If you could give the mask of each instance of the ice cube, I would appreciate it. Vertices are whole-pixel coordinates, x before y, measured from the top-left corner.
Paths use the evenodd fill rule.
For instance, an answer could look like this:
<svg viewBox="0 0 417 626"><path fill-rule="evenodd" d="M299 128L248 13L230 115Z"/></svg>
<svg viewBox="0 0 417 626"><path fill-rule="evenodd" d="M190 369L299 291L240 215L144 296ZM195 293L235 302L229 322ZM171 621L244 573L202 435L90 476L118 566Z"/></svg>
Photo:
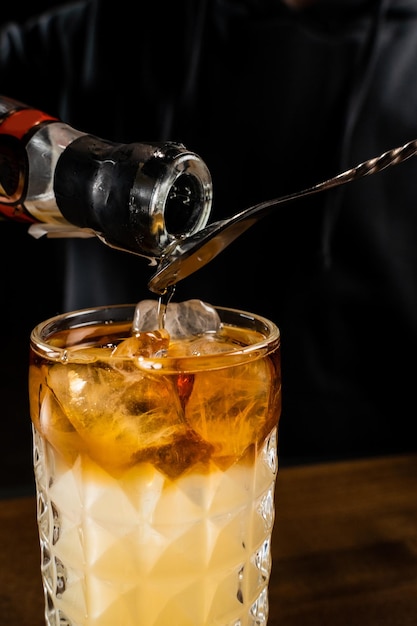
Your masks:
<svg viewBox="0 0 417 626"><path fill-rule="evenodd" d="M136 306L135 312L132 325L132 333L153 331L160 328L159 311L159 301L147 299L139 302Z"/></svg>
<svg viewBox="0 0 417 626"><path fill-rule="evenodd" d="M114 356L133 357L159 357L164 355L168 349L169 341L169 335L167 331L163 329L150 331L152 330L136 332L134 336L128 338L123 341L113 350L112 355Z"/></svg>
<svg viewBox="0 0 417 626"><path fill-rule="evenodd" d="M85 444L86 449L91 458L104 467L114 469L132 466L146 449L172 445L174 440L185 431L181 404L170 379L163 377L125 368L116 359L113 369L109 360L100 364L58 364L50 368L48 379L49 386L53 391L57 404Z"/></svg>
<svg viewBox="0 0 417 626"><path fill-rule="evenodd" d="M195 373L193 388L185 408L186 421L197 435L207 442L213 445L216 452L216 462L220 465L222 459L239 458L252 446L262 441L266 434L270 432L276 420L274 384L274 371L269 360L257 359L233 367L203 371Z"/></svg>
<svg viewBox="0 0 417 626"><path fill-rule="evenodd" d="M220 326L220 319L218 314L212 306L197 299L193 299L179 303L170 302L167 307L165 317L164 326L171 338L176 339L197 335L212 331L214 332L218 330ZM133 333L148 331L158 329L160 325L159 320L159 305L158 301L150 300L145 300L138 303L136 309L133 324Z"/></svg>

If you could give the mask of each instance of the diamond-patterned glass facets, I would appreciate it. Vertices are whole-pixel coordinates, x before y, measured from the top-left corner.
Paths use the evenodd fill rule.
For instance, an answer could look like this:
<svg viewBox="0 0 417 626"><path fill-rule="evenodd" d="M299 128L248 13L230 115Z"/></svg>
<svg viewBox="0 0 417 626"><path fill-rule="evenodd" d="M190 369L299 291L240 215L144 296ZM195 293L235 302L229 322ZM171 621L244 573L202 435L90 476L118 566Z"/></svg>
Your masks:
<svg viewBox="0 0 417 626"><path fill-rule="evenodd" d="M78 457L71 467L34 430L34 456L42 575L45 594L47 626L138 626L138 615L145 626L227 626L266 626L268 614L268 584L271 567L270 541L274 518L274 487L277 470L276 433L274 429L253 461L243 460L223 471L214 466L204 473L184 475L172 481L148 464L141 464L115 478L86 457Z"/></svg>

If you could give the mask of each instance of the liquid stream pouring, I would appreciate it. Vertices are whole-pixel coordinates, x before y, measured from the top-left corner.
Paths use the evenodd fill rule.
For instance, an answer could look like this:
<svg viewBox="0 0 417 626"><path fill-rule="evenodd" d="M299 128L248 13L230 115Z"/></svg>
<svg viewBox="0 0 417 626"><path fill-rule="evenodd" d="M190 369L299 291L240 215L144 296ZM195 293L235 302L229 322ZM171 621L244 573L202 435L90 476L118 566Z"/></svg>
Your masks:
<svg viewBox="0 0 417 626"><path fill-rule="evenodd" d="M38 237L97 237L108 246L144 257L157 268L148 285L151 290L159 294L205 265L248 228L281 204L336 187L402 162L417 154L417 139L383 153L312 187L252 206L226 219L208 224L213 196L211 175L206 165L198 155L186 149L184 145L172 142L138 143L114 143L77 130L55 117L4 96L0 96L0 216L29 224L29 234Z"/></svg>

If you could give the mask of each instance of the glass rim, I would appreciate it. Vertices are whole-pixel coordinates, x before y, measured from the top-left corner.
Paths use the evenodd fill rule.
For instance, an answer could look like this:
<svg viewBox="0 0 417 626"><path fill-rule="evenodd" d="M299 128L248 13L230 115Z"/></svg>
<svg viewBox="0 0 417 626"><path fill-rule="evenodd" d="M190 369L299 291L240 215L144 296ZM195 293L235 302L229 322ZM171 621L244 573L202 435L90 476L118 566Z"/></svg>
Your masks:
<svg viewBox="0 0 417 626"><path fill-rule="evenodd" d="M223 363L222 368L247 361L263 357L277 349L280 345L280 330L276 324L264 316L235 308L211 305L220 314L222 324L259 332L264 337L260 340L237 349L218 353L180 356L142 357L136 360L142 369L147 370L180 371L190 371L203 368L213 367L214 361L221 359ZM73 358L69 358L70 346L61 347L52 345L48 340L53 337L60 331L81 328L87 328L105 320L105 314L109 313L106 320L108 325L127 322L132 319L137 303L127 303L98 306L80 309L62 313L52 316L37 324L30 333L30 345L38 353L51 360L63 362L77 362L75 349ZM227 316L234 316L242 321L242 325L228 321ZM126 356L112 357L126 360ZM227 358L227 365L223 360Z"/></svg>

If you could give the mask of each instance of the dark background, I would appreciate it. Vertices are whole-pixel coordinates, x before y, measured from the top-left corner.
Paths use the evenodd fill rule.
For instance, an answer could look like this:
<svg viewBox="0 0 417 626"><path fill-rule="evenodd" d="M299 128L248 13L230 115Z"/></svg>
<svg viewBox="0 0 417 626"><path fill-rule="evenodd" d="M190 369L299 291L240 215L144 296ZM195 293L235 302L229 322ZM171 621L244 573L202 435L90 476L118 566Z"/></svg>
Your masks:
<svg viewBox="0 0 417 626"><path fill-rule="evenodd" d="M416 180L416 163L412 161L346 189L333 238L333 265L325 273L319 251L324 201L318 196L261 222L192 279L177 289L178 300L196 296L211 303L251 310L256 301L256 310L277 322L282 331L283 346L284 409L281 423L280 454L281 464L415 450L415 366L417 310L417 272L415 192L410 182ZM286 23L273 29L267 20L236 27L224 50L210 39L205 49L208 82L216 87L208 94L197 85L198 106L178 118L174 137L203 156L215 178L214 189L232 202L214 203L233 212L258 201L303 188L417 136L413 89L416 64L401 48L403 39L411 51L410 39L383 37L383 49L372 80L364 83L367 97L357 119L345 162L338 157L349 93L356 95L351 49L364 28L343 40L345 21L339 39L333 36L333 28L309 38L297 24L288 34L289 41L295 33L296 53L285 57ZM22 492L32 487L30 424L27 405L27 358L30 329L38 322L61 311L65 268L62 241L31 239L25 226L3 221L0 226L0 261L2 269L1 327L3 332L0 389L2 404L0 490ZM154 92L143 81L139 117L137 102L129 97L119 109L119 117L138 122L133 130L127 121L125 141L154 139L160 128L155 120L155 105L165 104L165 75L154 71L160 59L137 56L136 47L131 62L115 66L100 85L119 98L131 80L132 68L155 77ZM111 139L112 99L103 106L102 93L81 92L64 78L75 114L68 122L79 129ZM22 93L34 93L28 104L41 107L58 92L52 57L46 68L55 79L49 90L37 82L36 72L23 81ZM19 21L57 4L44 1L25 9L11 3L2 11L2 23L13 18ZM136 21L129 32L135 47L140 31L142 52L155 50L151 28L139 30ZM146 287L142 262L130 275L134 301L140 299L139 285ZM77 286L90 285L85 274L93 264L89 247L80 246L85 254L82 277ZM126 274L116 267L111 275L100 271L106 282L117 288ZM255 48L271 58L271 66L256 63ZM143 3L140 10L153 20L154 4ZM78 36L72 50L76 61L80 46ZM407 65L397 72L397 63L408 59ZM111 16L111 32L120 13ZM96 88L102 75L91 75ZM110 266L118 255L109 250ZM244 152L234 159L233 146ZM417 32L411 20L407 34ZM246 45L248 29L252 48Z"/></svg>

